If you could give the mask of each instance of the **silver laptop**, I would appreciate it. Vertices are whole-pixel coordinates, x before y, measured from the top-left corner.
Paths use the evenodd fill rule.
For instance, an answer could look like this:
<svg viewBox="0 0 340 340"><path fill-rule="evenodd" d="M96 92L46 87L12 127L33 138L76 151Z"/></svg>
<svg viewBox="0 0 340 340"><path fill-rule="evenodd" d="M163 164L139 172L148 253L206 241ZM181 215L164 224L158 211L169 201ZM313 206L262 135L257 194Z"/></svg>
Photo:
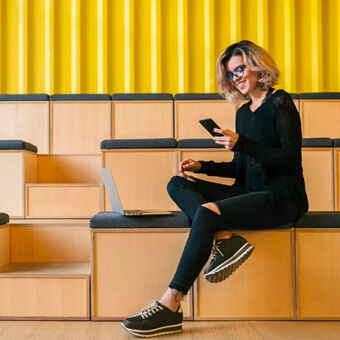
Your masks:
<svg viewBox="0 0 340 340"><path fill-rule="evenodd" d="M118 192L115 184L113 178L110 168L101 168L101 174L104 185L109 198L112 209L112 211L118 214L127 216L150 215L170 215L171 213L170 211L158 210L123 210L121 202L119 198Z"/></svg>

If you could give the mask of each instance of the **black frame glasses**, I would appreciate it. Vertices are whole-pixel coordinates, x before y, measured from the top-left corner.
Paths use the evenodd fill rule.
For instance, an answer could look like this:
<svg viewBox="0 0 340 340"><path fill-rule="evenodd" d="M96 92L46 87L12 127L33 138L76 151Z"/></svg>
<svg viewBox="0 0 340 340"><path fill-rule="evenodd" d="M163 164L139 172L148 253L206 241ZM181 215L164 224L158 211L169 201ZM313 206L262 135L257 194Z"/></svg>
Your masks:
<svg viewBox="0 0 340 340"><path fill-rule="evenodd" d="M244 73L244 69L246 68L246 65L240 65L236 67L233 72L227 72L226 75L226 80L231 83L233 82L234 77L235 75L238 79L239 78L243 77Z"/></svg>

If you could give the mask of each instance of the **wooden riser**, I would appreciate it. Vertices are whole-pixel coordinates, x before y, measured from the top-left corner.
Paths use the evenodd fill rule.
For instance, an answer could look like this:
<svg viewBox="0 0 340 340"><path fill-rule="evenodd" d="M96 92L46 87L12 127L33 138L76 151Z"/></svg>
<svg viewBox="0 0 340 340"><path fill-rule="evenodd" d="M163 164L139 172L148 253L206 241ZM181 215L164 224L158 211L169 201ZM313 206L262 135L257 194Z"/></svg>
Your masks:
<svg viewBox="0 0 340 340"><path fill-rule="evenodd" d="M235 108L224 100L211 101L200 100L196 101L184 100L175 101L175 139L204 138L211 138L211 136L202 126L198 121L202 119L211 118L223 129L225 128L234 129L235 125Z"/></svg>
<svg viewBox="0 0 340 340"><path fill-rule="evenodd" d="M179 229L177 232L165 229L143 230L130 229L132 230L118 232L114 230L110 231L92 231L93 236L92 286L92 319L111 320L121 320L138 312L152 300L158 300L169 284L175 271L187 238L188 229ZM190 290L186 300L183 304L184 316L188 319L192 319L192 294Z"/></svg>
<svg viewBox="0 0 340 340"><path fill-rule="evenodd" d="M64 101L50 102L50 122L51 126L50 135L50 154L100 154L100 144L102 140L111 139L111 101Z"/></svg>
<svg viewBox="0 0 340 340"><path fill-rule="evenodd" d="M306 100L302 99L304 100L300 100L301 116L302 130L303 134L303 138L327 137L332 138L340 138L340 100L319 100L315 99L311 100Z"/></svg>
<svg viewBox="0 0 340 340"><path fill-rule="evenodd" d="M89 221L74 223L67 223L59 224L52 221L46 221L35 224L35 220L25 220L33 222L30 224L10 224L10 254L11 262L16 263L45 263L49 262L56 263L86 263L90 262L90 236Z"/></svg>
<svg viewBox="0 0 340 340"><path fill-rule="evenodd" d="M100 185L82 184L58 184L54 185L32 184L26 185L26 199L27 203L26 210L26 218L89 218L100 211L100 200L101 190Z"/></svg>
<svg viewBox="0 0 340 340"><path fill-rule="evenodd" d="M9 263L10 259L10 229L8 225L4 225L0 226L0 268L5 265Z"/></svg>
<svg viewBox="0 0 340 340"><path fill-rule="evenodd" d="M299 319L340 319L340 292L338 287L340 287L340 277L339 273L340 263L340 255L339 251L340 245L340 229L313 229L305 230L301 229L296 231L297 239L297 247L296 251L297 261L297 291L298 313L297 315Z"/></svg>
<svg viewBox="0 0 340 340"><path fill-rule="evenodd" d="M294 236L294 230L277 231L237 232L237 234L246 238L249 243L253 245L255 249L249 258L226 280L220 283L211 283L205 280L202 272L195 283L195 298L194 302L195 310L194 319L198 320L275 319L281 320L294 318L294 256L293 252Z"/></svg>
<svg viewBox="0 0 340 340"><path fill-rule="evenodd" d="M23 319L54 320L60 319L69 320L89 320L89 296L90 292L89 283L89 264L11 264L0 269L0 319L12 319L19 320Z"/></svg>
<svg viewBox="0 0 340 340"><path fill-rule="evenodd" d="M159 138L173 138L173 101L112 101L112 138L117 139L136 139Z"/></svg>

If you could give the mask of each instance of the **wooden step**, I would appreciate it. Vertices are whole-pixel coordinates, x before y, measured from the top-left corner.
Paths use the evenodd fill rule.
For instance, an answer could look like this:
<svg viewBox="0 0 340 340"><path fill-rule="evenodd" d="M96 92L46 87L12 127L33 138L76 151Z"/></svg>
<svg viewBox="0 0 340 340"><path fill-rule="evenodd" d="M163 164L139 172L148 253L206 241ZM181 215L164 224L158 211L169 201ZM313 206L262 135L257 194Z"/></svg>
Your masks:
<svg viewBox="0 0 340 340"><path fill-rule="evenodd" d="M35 319L42 320L46 319L81 320L89 320L90 316L89 310L90 306L89 298L90 290L89 284L90 276L90 263L10 263L0 269L0 319Z"/></svg>
<svg viewBox="0 0 340 340"><path fill-rule="evenodd" d="M88 218L100 211L101 193L101 184L26 184L26 218Z"/></svg>

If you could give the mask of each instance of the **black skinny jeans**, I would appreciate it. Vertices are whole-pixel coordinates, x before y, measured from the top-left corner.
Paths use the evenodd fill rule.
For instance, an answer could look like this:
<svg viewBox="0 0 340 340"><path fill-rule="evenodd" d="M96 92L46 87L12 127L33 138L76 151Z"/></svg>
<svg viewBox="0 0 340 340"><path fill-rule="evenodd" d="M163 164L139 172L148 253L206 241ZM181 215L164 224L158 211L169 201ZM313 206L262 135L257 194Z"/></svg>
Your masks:
<svg viewBox="0 0 340 340"><path fill-rule="evenodd" d="M169 287L186 294L194 282L209 258L214 240L215 233L218 231L234 229L255 230L277 227L291 222L296 219L297 212L296 203L292 200L287 200L277 209L276 213L272 210L268 191L251 192L244 188L213 183L196 179L195 183L179 176L174 176L167 185L168 192L171 197L178 206L192 221L191 230L174 277ZM216 204L220 210L221 216L200 205L211 202Z"/></svg>

